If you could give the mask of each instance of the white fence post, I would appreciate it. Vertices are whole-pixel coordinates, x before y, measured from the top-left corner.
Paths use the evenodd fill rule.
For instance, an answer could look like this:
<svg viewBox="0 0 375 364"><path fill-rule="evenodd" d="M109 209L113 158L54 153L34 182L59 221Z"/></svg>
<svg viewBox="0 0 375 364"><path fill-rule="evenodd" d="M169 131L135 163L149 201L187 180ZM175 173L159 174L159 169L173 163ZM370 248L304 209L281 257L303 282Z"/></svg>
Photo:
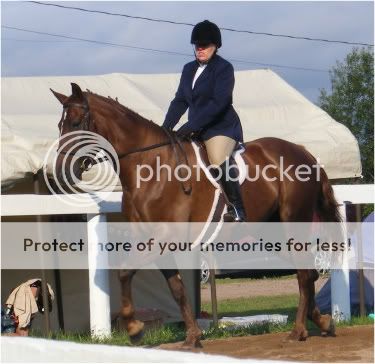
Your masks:
<svg viewBox="0 0 375 364"><path fill-rule="evenodd" d="M88 243L89 282L90 325L91 333L92 336L101 337L109 337L111 333L110 301L109 288L109 274L107 269L98 269L101 263L105 264L105 260L109 257L103 254L103 252L98 256L98 243L107 240L106 216L103 214L87 214Z"/></svg>
<svg viewBox="0 0 375 364"><path fill-rule="evenodd" d="M342 269L338 270L332 270L331 275L331 308L332 316L335 321L351 320L350 292L350 284L349 277L348 258L347 253L345 250L342 256L343 262ZM345 202L340 202L340 212L343 219L344 225L346 222L346 206ZM345 241L347 238L346 226L343 227L344 235L343 237Z"/></svg>

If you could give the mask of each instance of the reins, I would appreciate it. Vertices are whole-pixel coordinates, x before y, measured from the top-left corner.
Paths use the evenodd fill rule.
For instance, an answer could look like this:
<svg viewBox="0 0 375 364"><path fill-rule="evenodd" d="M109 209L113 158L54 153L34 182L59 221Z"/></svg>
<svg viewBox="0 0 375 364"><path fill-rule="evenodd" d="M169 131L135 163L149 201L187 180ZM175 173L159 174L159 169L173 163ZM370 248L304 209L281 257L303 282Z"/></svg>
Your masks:
<svg viewBox="0 0 375 364"><path fill-rule="evenodd" d="M182 144L180 139L168 129L164 127L162 127L162 129L169 138L172 146L176 161L178 167L180 164L180 160L177 148L176 147L176 143L178 147L178 148L182 154L185 161L185 166L186 164L189 168L189 162L187 156L186 151ZM190 195L192 191L192 187L191 184L187 187L184 185L183 180L180 180L181 186L185 194Z"/></svg>
<svg viewBox="0 0 375 364"><path fill-rule="evenodd" d="M186 151L182 144L180 139L168 129L164 127L161 128L170 140L165 142L155 144L145 147L132 150L126 153L119 154L118 157L119 159L127 157L129 155L154 149L167 145L171 145L176 161L177 166L180 166L180 161L179 150L182 154L185 162L188 167L189 163ZM185 194L190 195L192 191L192 187L191 185L187 187L184 184L182 180L180 181L182 189ZM177 144L178 150L176 147Z"/></svg>
<svg viewBox="0 0 375 364"><path fill-rule="evenodd" d="M154 149L171 144L171 141L168 141L160 143L154 144L153 144L149 146L141 148L138 148L125 153L118 154L118 158L121 159L127 157L127 156L135 153L142 152Z"/></svg>

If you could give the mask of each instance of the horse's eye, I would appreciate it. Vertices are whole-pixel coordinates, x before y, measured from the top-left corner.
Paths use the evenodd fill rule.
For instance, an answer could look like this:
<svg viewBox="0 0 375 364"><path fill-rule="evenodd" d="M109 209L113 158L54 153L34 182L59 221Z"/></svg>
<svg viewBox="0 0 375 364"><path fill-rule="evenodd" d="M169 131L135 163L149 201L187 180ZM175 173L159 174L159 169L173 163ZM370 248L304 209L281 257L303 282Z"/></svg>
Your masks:
<svg viewBox="0 0 375 364"><path fill-rule="evenodd" d="M71 125L73 129L78 129L80 125L80 121L76 122L73 122Z"/></svg>

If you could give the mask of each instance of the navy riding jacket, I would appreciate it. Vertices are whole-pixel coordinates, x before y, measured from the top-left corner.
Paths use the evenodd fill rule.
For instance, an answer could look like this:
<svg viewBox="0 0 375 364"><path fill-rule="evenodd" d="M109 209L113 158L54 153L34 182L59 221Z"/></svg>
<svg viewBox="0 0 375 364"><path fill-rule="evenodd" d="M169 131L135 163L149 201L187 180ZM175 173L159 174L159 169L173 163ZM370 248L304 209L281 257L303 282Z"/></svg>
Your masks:
<svg viewBox="0 0 375 364"><path fill-rule="evenodd" d="M184 132L196 132L202 140L207 140L214 136L222 135L227 136L237 141L243 141L243 135L240 120L232 104L232 95L235 81L233 65L218 55L214 55L196 81L193 90L192 87L193 79L199 66L198 61L193 61L186 64L183 69L178 90L168 109L163 126L172 129L178 122L187 109L189 107L188 118L188 122L182 126L180 130Z"/></svg>

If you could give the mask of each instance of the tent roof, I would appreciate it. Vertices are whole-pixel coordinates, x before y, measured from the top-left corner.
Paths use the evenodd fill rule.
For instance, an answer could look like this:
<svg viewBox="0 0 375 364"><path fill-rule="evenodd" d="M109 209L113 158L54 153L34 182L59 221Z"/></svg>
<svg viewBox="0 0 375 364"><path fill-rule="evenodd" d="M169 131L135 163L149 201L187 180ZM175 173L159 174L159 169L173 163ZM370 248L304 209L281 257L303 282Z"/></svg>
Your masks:
<svg viewBox="0 0 375 364"><path fill-rule="evenodd" d="M45 154L51 144L58 136L57 124L61 116L62 107L51 93L49 88L67 95L71 94L71 81L79 84L82 89L89 89L94 92L105 96L118 97L119 102L161 125L168 106L176 91L180 74L108 74L96 76L32 77L12 78L2 78L2 185L6 185L24 177L29 173L35 173L42 167ZM361 173L360 155L357 141L347 128L334 120L325 112L309 101L271 70L236 71L236 83L234 95L234 105L242 121L245 142L264 136L274 136L304 145L324 166L330 178L358 177ZM187 121L185 114L180 123Z"/></svg>

